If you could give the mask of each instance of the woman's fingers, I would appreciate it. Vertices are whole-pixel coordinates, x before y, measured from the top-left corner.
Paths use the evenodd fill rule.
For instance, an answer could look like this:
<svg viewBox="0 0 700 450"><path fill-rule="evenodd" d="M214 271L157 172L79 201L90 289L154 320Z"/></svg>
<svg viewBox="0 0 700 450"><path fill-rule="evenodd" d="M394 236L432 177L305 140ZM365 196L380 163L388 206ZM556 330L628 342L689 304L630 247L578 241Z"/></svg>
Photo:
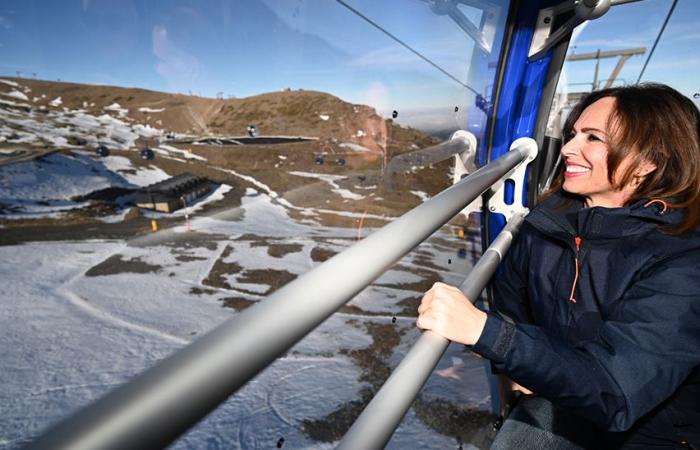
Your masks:
<svg viewBox="0 0 700 450"><path fill-rule="evenodd" d="M432 330L451 340L471 345L475 342L482 330L485 322L485 314L473 306L460 290L452 286L439 282L434 284L432 288L425 293L418 309L418 318L416 323L419 328L426 330Z"/></svg>
<svg viewBox="0 0 700 450"><path fill-rule="evenodd" d="M419 316L416 322L417 327L424 330L432 330L433 328L434 319L429 315L424 313L424 314L419 315Z"/></svg>
<svg viewBox="0 0 700 450"><path fill-rule="evenodd" d="M432 289L427 291L424 295L421 300L421 302L418 308L418 312L419 316L421 314L429 308L431 304L433 299L434 293Z"/></svg>

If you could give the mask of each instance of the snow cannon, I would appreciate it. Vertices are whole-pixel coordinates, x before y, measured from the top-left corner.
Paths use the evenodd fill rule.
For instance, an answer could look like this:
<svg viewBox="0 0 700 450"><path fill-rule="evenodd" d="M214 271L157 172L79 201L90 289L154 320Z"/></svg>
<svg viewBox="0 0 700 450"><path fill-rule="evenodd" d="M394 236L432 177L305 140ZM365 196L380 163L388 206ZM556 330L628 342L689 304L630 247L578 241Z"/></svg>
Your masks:
<svg viewBox="0 0 700 450"><path fill-rule="evenodd" d="M256 138L258 135L258 131L256 126L254 125L249 125L247 128L248 135L252 138Z"/></svg>

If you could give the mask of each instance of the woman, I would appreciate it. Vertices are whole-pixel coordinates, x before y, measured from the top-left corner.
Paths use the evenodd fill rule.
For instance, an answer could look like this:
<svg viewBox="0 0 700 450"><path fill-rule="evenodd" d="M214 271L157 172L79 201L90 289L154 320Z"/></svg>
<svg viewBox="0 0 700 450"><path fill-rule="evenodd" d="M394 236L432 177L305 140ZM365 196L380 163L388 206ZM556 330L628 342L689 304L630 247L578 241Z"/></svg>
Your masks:
<svg viewBox="0 0 700 450"><path fill-rule="evenodd" d="M573 109L564 128L567 140L561 151L564 168L553 188L528 216L494 283L494 302L488 314L477 309L455 288L438 283L422 297L417 326L437 332L450 340L473 346L475 352L491 360L494 370L504 374L529 395L520 402L497 436L493 448L648 448L653 447L700 448L700 140L700 113L691 101L667 86L652 84L600 90L587 96Z"/></svg>

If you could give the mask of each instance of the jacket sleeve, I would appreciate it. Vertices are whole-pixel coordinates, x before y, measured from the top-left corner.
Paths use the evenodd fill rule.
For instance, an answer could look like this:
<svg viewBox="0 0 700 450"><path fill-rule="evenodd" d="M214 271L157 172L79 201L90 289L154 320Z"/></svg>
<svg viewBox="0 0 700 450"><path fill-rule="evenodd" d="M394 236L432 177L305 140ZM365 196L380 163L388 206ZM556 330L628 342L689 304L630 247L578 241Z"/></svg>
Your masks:
<svg viewBox="0 0 700 450"><path fill-rule="evenodd" d="M695 251L667 261L657 263L627 290L615 320L603 322L598 339L575 347L537 326L526 324L511 324L490 312L482 336L474 347L474 351L491 360L497 370L504 372L517 382L561 406L566 407L604 428L614 431L626 431L641 417L670 396L700 362L700 255Z"/></svg>
<svg viewBox="0 0 700 450"><path fill-rule="evenodd" d="M520 233L501 263L494 279L493 290L492 310L512 321L531 324L532 320L527 302L527 275L529 258L527 248L529 244L528 229L529 225L526 221Z"/></svg>

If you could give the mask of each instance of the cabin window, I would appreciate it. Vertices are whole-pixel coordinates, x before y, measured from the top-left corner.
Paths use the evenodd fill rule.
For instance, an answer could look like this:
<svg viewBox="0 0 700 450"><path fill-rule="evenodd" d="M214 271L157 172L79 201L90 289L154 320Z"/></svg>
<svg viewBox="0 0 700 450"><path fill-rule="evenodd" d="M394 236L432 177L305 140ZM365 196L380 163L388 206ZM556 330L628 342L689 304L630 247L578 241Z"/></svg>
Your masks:
<svg viewBox="0 0 700 450"><path fill-rule="evenodd" d="M548 136L560 138L562 126L570 108L585 94L594 90L649 81L668 84L696 102L700 102L700 85L693 74L700 70L700 59L696 56L700 37L697 32L697 18L700 14L700 4L691 0L678 0L676 4L671 0L656 0L635 2L614 6L603 16L596 20L584 23L575 29L571 40L553 104L547 131Z"/></svg>
<svg viewBox="0 0 700 450"><path fill-rule="evenodd" d="M22 446L53 424L281 288L452 184L452 158L425 167L409 166L389 177L387 166L393 157L432 146L464 128L483 140L510 4L510 0L172 0L7 0L0 2L0 268L2 287L0 396L11 406L0 415L0 443ZM316 448L334 445L417 336L414 317L422 294L437 280L459 285L481 253L480 229L462 218L454 220L396 264L176 443L175 448ZM486 362L453 345L392 442L394 448L447 448L469 442L486 449L491 421Z"/></svg>

